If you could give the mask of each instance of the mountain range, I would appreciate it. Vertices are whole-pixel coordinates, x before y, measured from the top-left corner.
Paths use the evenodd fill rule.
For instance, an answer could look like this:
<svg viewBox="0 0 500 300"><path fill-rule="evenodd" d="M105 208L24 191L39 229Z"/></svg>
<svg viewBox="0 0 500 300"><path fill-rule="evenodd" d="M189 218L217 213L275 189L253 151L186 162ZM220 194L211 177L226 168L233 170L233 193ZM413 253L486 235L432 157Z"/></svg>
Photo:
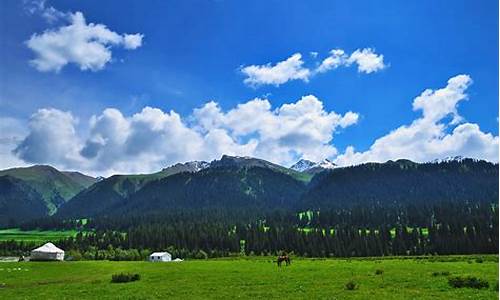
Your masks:
<svg viewBox="0 0 500 300"><path fill-rule="evenodd" d="M228 156L224 155L221 159L210 162L197 161L175 164L153 174L119 175L98 179L75 172L63 172L49 166L37 166L0 171L0 227L52 215L62 218L80 218L101 215L123 215L164 211L206 208L225 209L252 209L262 211L277 209L299 210L374 204L381 205L400 203L427 204L439 201L479 201L498 202L498 164L472 159L449 159L426 163L417 163L406 160L389 161L385 163L370 163L348 167L339 167L327 160L320 162L301 160L288 168L257 158Z"/></svg>

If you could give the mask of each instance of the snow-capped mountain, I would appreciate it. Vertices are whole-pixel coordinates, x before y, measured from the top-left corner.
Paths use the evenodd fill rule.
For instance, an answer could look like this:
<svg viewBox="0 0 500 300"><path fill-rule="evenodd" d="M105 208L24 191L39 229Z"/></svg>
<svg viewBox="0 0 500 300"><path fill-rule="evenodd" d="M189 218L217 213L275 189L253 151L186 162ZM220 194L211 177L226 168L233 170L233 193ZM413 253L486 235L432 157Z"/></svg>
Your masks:
<svg viewBox="0 0 500 300"><path fill-rule="evenodd" d="M197 172L204 169L209 167L210 163L203 161L189 161L191 162L180 163L170 166L162 170L162 172L172 174L183 172Z"/></svg>
<svg viewBox="0 0 500 300"><path fill-rule="evenodd" d="M332 169L336 167L337 165L329 160L325 159L320 162L313 162L309 160L303 159L301 159L296 163L289 168L299 172L303 172L312 174L320 172L326 169Z"/></svg>
<svg viewBox="0 0 500 300"><path fill-rule="evenodd" d="M315 166L320 167L326 169L331 169L337 167L337 165L331 161L327 159L324 159Z"/></svg>
<svg viewBox="0 0 500 300"><path fill-rule="evenodd" d="M300 160L290 167L290 169L300 172L302 172L307 170L315 166L318 163L313 162L309 160L304 159L300 159Z"/></svg>
<svg viewBox="0 0 500 300"><path fill-rule="evenodd" d="M195 172L202 170L209 167L210 165L210 163L205 161L192 161L184 164L185 166L190 168Z"/></svg>

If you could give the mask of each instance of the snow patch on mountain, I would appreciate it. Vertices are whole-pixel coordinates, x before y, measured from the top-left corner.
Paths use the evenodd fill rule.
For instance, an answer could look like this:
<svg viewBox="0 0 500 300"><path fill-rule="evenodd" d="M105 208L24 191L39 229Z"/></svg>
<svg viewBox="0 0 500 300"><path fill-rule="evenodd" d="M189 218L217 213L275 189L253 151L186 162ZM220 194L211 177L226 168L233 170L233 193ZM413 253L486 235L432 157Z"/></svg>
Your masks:
<svg viewBox="0 0 500 300"><path fill-rule="evenodd" d="M325 159L320 162L315 162L308 160L304 159L300 159L299 161L290 167L290 169L300 172L306 172L310 173L313 172L313 173L321 171L327 169L332 169L336 167L337 167L337 165L329 160Z"/></svg>
<svg viewBox="0 0 500 300"><path fill-rule="evenodd" d="M179 163L175 164L163 169L162 172L167 172L171 174L179 173L184 172L197 172L206 168L210 167L210 163L203 161L189 161L191 162Z"/></svg>
<svg viewBox="0 0 500 300"><path fill-rule="evenodd" d="M313 162L309 160L304 159L300 159L300 160L290 167L290 169L300 172L302 172L307 170L315 166L318 163Z"/></svg>
<svg viewBox="0 0 500 300"><path fill-rule="evenodd" d="M433 163L439 163L450 162L454 161L461 162L466 158L462 156L447 156L447 157L440 159L435 159L430 162Z"/></svg>

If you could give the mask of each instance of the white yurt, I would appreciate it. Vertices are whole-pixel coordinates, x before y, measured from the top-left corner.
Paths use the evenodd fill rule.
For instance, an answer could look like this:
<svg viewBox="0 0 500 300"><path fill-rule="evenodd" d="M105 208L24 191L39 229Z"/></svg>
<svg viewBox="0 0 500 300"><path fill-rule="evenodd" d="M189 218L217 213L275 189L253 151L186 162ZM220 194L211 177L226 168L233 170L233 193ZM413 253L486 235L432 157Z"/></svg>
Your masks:
<svg viewBox="0 0 500 300"><path fill-rule="evenodd" d="M167 252L153 252L149 257L149 261L154 262L167 262L171 261L171 254Z"/></svg>
<svg viewBox="0 0 500 300"><path fill-rule="evenodd" d="M64 260L64 250L61 249L57 247L53 244L49 242L42 246L31 251L31 255L30 260L55 260L60 261Z"/></svg>

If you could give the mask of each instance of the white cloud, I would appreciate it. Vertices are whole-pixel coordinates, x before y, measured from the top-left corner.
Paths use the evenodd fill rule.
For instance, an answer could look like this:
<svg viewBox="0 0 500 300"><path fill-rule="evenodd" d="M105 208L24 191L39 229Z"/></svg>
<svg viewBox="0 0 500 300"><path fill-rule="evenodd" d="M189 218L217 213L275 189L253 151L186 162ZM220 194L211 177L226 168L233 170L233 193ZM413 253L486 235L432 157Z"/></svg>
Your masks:
<svg viewBox="0 0 500 300"><path fill-rule="evenodd" d="M17 157L12 152L16 147L24 138L27 134L27 129L21 120L9 117L0 117L0 169L4 169L14 167L23 166L27 164Z"/></svg>
<svg viewBox="0 0 500 300"><path fill-rule="evenodd" d="M449 156L464 156L498 162L498 155L499 137L481 131L478 124L470 123L458 123L463 119L458 115L457 108L459 101L467 99L466 90L472 82L471 78L467 75L458 75L448 80L447 87L436 90L427 89L413 101L413 110L422 110L422 116L414 121L409 125L402 126L375 141L368 151L356 152L353 147L348 147L345 152L337 157L336 162L341 165L357 164L370 161L381 162L391 159L405 158L421 162ZM449 116L453 117L451 121L446 121Z"/></svg>
<svg viewBox="0 0 500 300"><path fill-rule="evenodd" d="M320 65L316 68L316 72L320 73L324 73L330 70L338 68L339 66L346 65L347 59L348 59L348 55L341 49L334 49L330 51L330 56L323 60Z"/></svg>
<svg viewBox="0 0 500 300"><path fill-rule="evenodd" d="M18 121L0 119L0 156L3 168L24 163L47 163L62 169L76 169L93 174L104 175L123 173L151 172L176 162L194 160L210 160L218 158L223 154L249 156L254 156L285 165L290 164L299 158L304 158L317 161L326 158L335 158L335 162L341 165L347 165L373 161L383 162L390 159L406 158L416 161L429 161L433 159L459 155L498 161L498 137L482 131L477 124L464 122L457 109L459 103L467 98L466 90L473 81L468 75L459 75L450 79L445 87L435 90L426 90L413 100L413 109L422 115L409 124L404 125L377 139L367 151L358 152L351 146L339 155L333 141L334 133L358 122L359 115L353 112L339 113L325 110L322 102L313 95L305 96L296 101L273 108L268 99L256 98L225 111L215 102L209 102L194 110L190 116L183 117L174 111L165 112L157 108L146 107L130 117L111 107L91 118L88 124L82 124L89 130L77 132L76 128L78 121L71 113L53 109L41 109L32 115L27 129Z"/></svg>
<svg viewBox="0 0 500 300"><path fill-rule="evenodd" d="M300 53L296 53L284 61L279 62L274 65L270 63L263 65L252 65L241 68L241 72L246 76L244 83L255 88L262 85L273 85L278 86L292 80L300 80L307 82L315 75L342 67L348 67L355 63L358 67L358 72L368 73L367 74L379 71L386 68L383 55L375 53L373 49L369 48L358 49L349 56L343 49L334 49L330 51L330 55L324 59L314 68L309 68L304 66L305 64ZM318 56L318 52L310 52L310 56L315 60Z"/></svg>
<svg viewBox="0 0 500 300"><path fill-rule="evenodd" d="M27 162L33 162L48 163L57 165L66 164L77 164L81 162L78 153L80 146L80 142L75 130L75 126L78 121L70 112L65 112L55 109L41 109L34 113L31 117L28 125L29 129L29 133L17 146L13 151L18 157Z"/></svg>
<svg viewBox="0 0 500 300"><path fill-rule="evenodd" d="M285 104L272 111L270 102L265 99L255 99L240 105L226 113L222 112L215 103L209 103L193 113L204 131L208 132L214 128L226 130L236 141L253 138L256 143L252 155L280 163L290 163L299 156L303 156L317 160L335 155L337 151L331 143L333 134L339 127L344 128L356 123L359 115L351 112L341 115L334 112L328 112L324 110L322 102L314 96L310 95L302 98L295 103Z"/></svg>
<svg viewBox="0 0 500 300"><path fill-rule="evenodd" d="M37 14L43 18L49 23L53 23L61 19L66 18L70 15L60 11L51 6L47 6L45 0L34 0L32 1L25 1L25 8L28 13L32 15Z"/></svg>
<svg viewBox="0 0 500 300"><path fill-rule="evenodd" d="M330 56L324 59L321 63L315 70L316 73L324 73L333 69L335 69L341 66L349 66L353 64L357 64L358 68L358 72L363 72L368 74L374 72L384 69L386 66L383 60L384 56L380 54L376 54L373 49L369 48L363 49L358 49L354 51L351 55L346 54L344 50L340 49L334 49L330 51Z"/></svg>
<svg viewBox="0 0 500 300"><path fill-rule="evenodd" d="M358 118L357 113L349 112L343 115L326 111L321 101L312 95L301 98L294 103L286 104L274 109L268 100L258 98L239 105L228 111L223 111L216 102L209 102L193 111L191 116L183 118L174 111L164 112L157 108L146 107L141 111L131 116L124 116L119 110L110 108L104 110L100 115L92 117L89 123L89 131L87 136L79 136L75 130L76 120L71 113L52 109L42 109L35 113L30 120L29 133L25 139L20 142L15 151L18 157L30 163L48 163L63 169L76 169L95 174L104 174L138 172L151 172L176 162L194 160L212 160L218 158L223 154L259 157L283 164L289 164L300 157L305 157L316 160L334 156L337 152L332 142L334 132L356 123Z"/></svg>
<svg viewBox="0 0 500 300"><path fill-rule="evenodd" d="M142 45L143 34L127 34L121 35L108 29L105 25L101 24L86 23L84 15L79 11L73 14L69 13L67 18L70 24L54 29L47 30L40 34L33 34L26 44L37 56L29 62L39 71L44 72L53 71L58 72L66 65L72 63L78 65L81 70L86 70L97 71L103 69L107 63L111 61L112 57L111 47L122 47L126 49L135 49Z"/></svg>
<svg viewBox="0 0 500 300"><path fill-rule="evenodd" d="M278 86L292 80L302 80L307 82L310 75L310 70L303 67L304 62L303 62L301 53L296 53L284 61L279 62L273 66L269 63L265 65L252 65L244 67L240 70L248 77L243 82L251 86L256 86L268 84Z"/></svg>
<svg viewBox="0 0 500 300"><path fill-rule="evenodd" d="M143 34L125 34L123 38L125 39L123 40L125 49L132 49L132 50L142 46L142 40L144 36Z"/></svg>
<svg viewBox="0 0 500 300"><path fill-rule="evenodd" d="M358 66L358 72L363 72L368 74L374 72L384 69L386 66L383 61L384 55L377 55L372 48L367 48L361 50L359 49L353 52L347 60L348 64L356 63Z"/></svg>

